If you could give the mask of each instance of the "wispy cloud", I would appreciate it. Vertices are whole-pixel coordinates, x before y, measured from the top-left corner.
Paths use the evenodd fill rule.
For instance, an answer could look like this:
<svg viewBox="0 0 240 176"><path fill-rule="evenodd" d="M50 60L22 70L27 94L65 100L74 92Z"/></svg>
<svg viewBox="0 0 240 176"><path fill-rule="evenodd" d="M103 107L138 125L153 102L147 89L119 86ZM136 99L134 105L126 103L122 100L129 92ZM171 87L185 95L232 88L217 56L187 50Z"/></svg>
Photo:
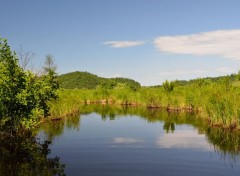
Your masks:
<svg viewBox="0 0 240 176"><path fill-rule="evenodd" d="M134 138L130 138L120 137L116 137L118 138L114 138L113 142L116 144L130 144L141 143L144 141Z"/></svg>
<svg viewBox="0 0 240 176"><path fill-rule="evenodd" d="M109 41L105 42L102 44L109 45L114 48L124 48L137 46L145 44L145 42L143 41Z"/></svg>
<svg viewBox="0 0 240 176"><path fill-rule="evenodd" d="M217 30L219 31L214 31L194 34L190 35L167 36L165 36L156 38L154 41L155 46L162 52L166 52L180 54L206 55L217 55L234 60L239 61L240 61L240 30Z"/></svg>

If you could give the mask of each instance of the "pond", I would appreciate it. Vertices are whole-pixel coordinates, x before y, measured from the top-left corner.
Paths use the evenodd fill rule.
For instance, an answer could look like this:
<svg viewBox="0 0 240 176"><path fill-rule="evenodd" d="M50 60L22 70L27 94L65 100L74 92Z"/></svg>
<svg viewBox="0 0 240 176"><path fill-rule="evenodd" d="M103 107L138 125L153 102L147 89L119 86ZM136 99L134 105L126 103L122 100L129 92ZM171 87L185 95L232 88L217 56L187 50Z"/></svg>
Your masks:
<svg viewBox="0 0 240 176"><path fill-rule="evenodd" d="M47 157L52 160L57 156L57 162L54 163L57 167L65 165L60 172L72 176L78 175L89 176L101 176L131 176L135 175L140 176L162 176L167 175L176 176L205 175L228 176L240 174L240 136L239 132L230 132L219 129L214 129L208 128L205 122L199 120L196 114L186 113L170 113L156 109L149 109L137 107L131 107L100 105L86 105L81 108L81 114L75 117L66 117L64 120L47 122L41 125L37 136L42 141L49 141Z"/></svg>

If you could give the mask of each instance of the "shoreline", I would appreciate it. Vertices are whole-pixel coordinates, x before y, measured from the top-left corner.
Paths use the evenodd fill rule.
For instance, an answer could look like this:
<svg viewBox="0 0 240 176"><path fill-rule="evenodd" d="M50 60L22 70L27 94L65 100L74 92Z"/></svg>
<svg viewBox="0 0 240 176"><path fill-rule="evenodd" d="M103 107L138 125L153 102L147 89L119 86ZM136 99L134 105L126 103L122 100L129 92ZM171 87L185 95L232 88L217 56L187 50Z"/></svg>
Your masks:
<svg viewBox="0 0 240 176"><path fill-rule="evenodd" d="M83 105L101 105L105 106L108 105L117 106L136 107L140 107L148 109L163 110L164 110L170 113L184 113L182 112L191 113L203 113L198 116L202 118L200 119L203 120L207 121L208 127L213 128L220 128L229 131L240 131L240 126L236 124L238 123L237 122L228 124L229 125L224 125L223 123L215 122L209 117L206 117L206 116L203 111L202 108L192 107L193 106L181 107L177 106L177 107L169 105L168 106L164 106L155 104L151 104L147 105L141 103L131 102L119 103L119 101L108 100L106 99L101 99L103 100L98 100L90 101L92 100L81 101L77 102L79 103L77 110L75 106L75 108L67 113L60 115L57 116L53 114L50 114L49 119L52 121L58 121L66 117L77 115L82 113L80 111L80 106Z"/></svg>

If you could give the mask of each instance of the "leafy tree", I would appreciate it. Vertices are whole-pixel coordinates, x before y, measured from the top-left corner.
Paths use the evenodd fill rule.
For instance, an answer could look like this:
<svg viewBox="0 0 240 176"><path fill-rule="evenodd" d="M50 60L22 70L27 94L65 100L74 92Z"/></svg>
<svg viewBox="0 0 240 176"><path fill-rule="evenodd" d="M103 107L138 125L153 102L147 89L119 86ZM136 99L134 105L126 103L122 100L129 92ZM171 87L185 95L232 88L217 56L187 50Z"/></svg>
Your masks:
<svg viewBox="0 0 240 176"><path fill-rule="evenodd" d="M8 45L6 40L0 40L0 91L1 107L0 105L1 116L5 116L9 117L12 122L14 119L24 117L29 115L32 109L35 105L35 101L29 101L29 103L25 102L31 99L31 94L29 90L31 87L31 82L33 75L28 72L24 72L24 70L18 66L18 60L16 56L16 53L12 53Z"/></svg>
<svg viewBox="0 0 240 176"><path fill-rule="evenodd" d="M56 71L56 66L54 63L53 56L49 55L47 55L45 61L45 66L43 67L44 71L44 74L41 79L42 79L41 83L43 83L43 85L42 89L39 93L39 105L42 110L43 108L44 113L44 117L48 116L49 107L48 106L47 102L51 100L52 99L56 99L58 98L58 94L57 90L59 89L59 85L57 81L56 80L57 76Z"/></svg>
<svg viewBox="0 0 240 176"><path fill-rule="evenodd" d="M55 69L53 66L52 62L46 66L46 70L44 74L40 77L36 76L31 72L25 70L19 66L19 61L17 57L15 52L12 52L5 39L0 39L0 120L1 124L6 124L6 126L15 127L21 124L25 125L27 127L31 127L33 123L37 121L36 117L42 113L46 116L49 109L46 103L51 100L57 98L57 93L58 85L55 80L56 76Z"/></svg>

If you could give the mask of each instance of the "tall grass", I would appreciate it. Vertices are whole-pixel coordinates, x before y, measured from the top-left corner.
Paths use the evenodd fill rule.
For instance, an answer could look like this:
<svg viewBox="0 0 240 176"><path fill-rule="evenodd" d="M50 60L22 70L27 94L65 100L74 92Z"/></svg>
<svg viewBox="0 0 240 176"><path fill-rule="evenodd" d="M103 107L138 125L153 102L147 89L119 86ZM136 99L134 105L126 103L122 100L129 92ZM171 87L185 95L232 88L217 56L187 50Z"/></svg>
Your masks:
<svg viewBox="0 0 240 176"><path fill-rule="evenodd" d="M220 126L231 129L239 128L240 124L240 87L228 85L221 83L212 83L204 85L193 84L185 86L176 86L173 91L167 91L162 87L154 88L148 87L144 87L136 91L134 91L128 88L108 89L98 88L93 90L83 89L61 90L59 99L50 103L51 108L50 112L52 117L56 118L74 114L75 113L79 112L79 108L81 104L97 103L104 104L137 105L152 108L161 108L166 109L169 111L194 111L199 113L202 118L209 122L209 125L216 126Z"/></svg>

